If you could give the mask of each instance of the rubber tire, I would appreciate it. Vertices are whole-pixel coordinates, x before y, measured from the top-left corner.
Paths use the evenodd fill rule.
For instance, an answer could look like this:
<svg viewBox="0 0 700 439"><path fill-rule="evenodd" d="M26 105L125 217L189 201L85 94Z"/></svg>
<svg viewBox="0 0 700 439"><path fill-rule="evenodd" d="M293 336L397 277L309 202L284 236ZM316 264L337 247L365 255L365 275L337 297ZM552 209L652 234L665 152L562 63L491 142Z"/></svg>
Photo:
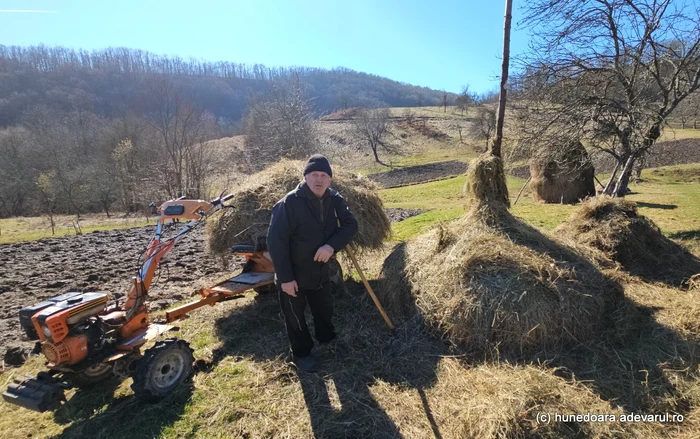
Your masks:
<svg viewBox="0 0 700 439"><path fill-rule="evenodd" d="M137 397L145 402L158 402L185 381L192 371L194 361L193 352L186 341L175 339L169 339L157 343L145 352L143 357L139 360L133 375L133 383L131 387ZM168 375L173 359L179 367L174 374ZM159 384L157 380L167 374L166 379L170 382L165 385Z"/></svg>
<svg viewBox="0 0 700 439"><path fill-rule="evenodd" d="M113 363L99 363L92 367L94 368L101 366L105 367L104 369L96 371L91 371L91 367L83 371L71 374L70 379L71 383L75 386L81 388L89 387L106 380L114 375L113 370Z"/></svg>

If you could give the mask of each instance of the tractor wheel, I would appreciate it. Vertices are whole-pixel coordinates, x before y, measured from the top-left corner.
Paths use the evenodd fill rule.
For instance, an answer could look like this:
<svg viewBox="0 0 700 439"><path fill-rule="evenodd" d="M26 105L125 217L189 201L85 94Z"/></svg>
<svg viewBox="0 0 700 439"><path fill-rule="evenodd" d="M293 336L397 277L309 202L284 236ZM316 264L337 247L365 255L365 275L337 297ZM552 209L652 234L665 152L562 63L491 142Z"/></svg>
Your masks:
<svg viewBox="0 0 700 439"><path fill-rule="evenodd" d="M138 398L148 402L157 402L181 384L191 373L194 361L192 350L184 340L169 339L157 343L145 352L143 357L138 362L133 377L132 389Z"/></svg>
<svg viewBox="0 0 700 439"><path fill-rule="evenodd" d="M70 382L77 387L82 388L89 387L105 380L113 376L113 363L99 363L79 372L70 375Z"/></svg>

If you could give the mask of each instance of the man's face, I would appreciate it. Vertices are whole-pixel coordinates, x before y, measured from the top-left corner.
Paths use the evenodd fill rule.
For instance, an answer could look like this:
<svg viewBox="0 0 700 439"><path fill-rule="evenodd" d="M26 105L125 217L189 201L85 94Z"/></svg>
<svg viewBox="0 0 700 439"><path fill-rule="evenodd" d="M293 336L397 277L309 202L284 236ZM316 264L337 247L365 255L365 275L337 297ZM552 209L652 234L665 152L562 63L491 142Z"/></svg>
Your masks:
<svg viewBox="0 0 700 439"><path fill-rule="evenodd" d="M330 186L331 182L331 178L326 172L320 171L315 171L308 173L304 176L306 184L317 197L322 197L326 191Z"/></svg>

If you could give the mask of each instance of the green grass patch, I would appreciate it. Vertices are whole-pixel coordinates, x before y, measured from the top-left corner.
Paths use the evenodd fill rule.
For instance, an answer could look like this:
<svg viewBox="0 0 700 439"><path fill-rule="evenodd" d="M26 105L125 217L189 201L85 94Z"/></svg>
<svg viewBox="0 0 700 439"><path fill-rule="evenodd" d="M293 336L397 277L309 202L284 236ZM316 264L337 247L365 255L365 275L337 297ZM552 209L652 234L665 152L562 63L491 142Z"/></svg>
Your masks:
<svg viewBox="0 0 700 439"><path fill-rule="evenodd" d="M392 228L393 234L393 239L399 241L406 240L423 233L436 224L440 222L453 220L462 216L465 212L465 208L453 208L451 209L444 209L434 210L415 216L394 224Z"/></svg>
<svg viewBox="0 0 700 439"><path fill-rule="evenodd" d="M646 170L643 176L645 181L630 186L633 192L627 198L638 203L640 213L652 219L667 235L684 231L700 230L700 183L679 181L700 175L700 164L659 168ZM464 212L464 199L462 195L462 187L465 181L463 176L422 184L382 190L380 195L386 207L431 209L431 211L395 224L393 228L395 239L400 240L409 238L423 232L436 223L456 218ZM534 201L527 187L518 202L512 209L513 213L530 224L545 230L552 230L571 215L579 207L575 205L538 203ZM508 176L507 180L511 201L514 202L515 198L525 182L524 179Z"/></svg>
<svg viewBox="0 0 700 439"><path fill-rule="evenodd" d="M47 217L20 217L0 219L0 244L5 244L28 241L32 241L46 238L76 235L76 230L72 223L74 216L56 216L55 220L56 226L54 235ZM148 224L154 224L155 219L147 219L143 217L129 218L113 217L108 219L102 215L91 214L80 220L80 228L83 234L98 231L125 229L144 226Z"/></svg>

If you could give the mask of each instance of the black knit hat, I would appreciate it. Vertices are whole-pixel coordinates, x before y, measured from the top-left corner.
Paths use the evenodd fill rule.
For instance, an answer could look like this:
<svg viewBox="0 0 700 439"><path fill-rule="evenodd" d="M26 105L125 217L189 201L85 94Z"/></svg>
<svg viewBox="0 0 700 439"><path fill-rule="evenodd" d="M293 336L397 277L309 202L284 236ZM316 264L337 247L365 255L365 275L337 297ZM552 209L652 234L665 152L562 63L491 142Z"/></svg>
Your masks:
<svg viewBox="0 0 700 439"><path fill-rule="evenodd" d="M333 176L330 164L327 158L320 154L316 154L311 156L306 165L303 174L304 176L311 172L318 171L325 172L331 177Z"/></svg>

